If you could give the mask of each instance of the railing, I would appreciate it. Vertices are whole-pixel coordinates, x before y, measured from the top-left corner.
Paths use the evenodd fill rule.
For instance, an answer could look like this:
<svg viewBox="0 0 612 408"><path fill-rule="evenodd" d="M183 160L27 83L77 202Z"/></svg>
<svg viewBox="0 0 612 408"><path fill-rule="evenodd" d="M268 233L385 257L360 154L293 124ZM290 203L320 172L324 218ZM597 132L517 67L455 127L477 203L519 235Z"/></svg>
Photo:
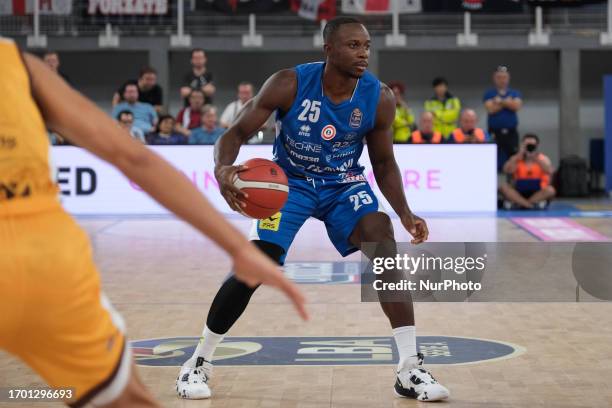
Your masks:
<svg viewBox="0 0 612 408"><path fill-rule="evenodd" d="M177 2L171 1L169 16L122 16L104 17L87 15L86 2L75 0L72 15L40 15L40 33L49 36L97 36L104 30L106 23L111 23L114 33L124 36L168 36L177 31ZM607 30L607 15L604 7L595 7L564 9L552 9L544 13L544 28L548 31L557 34L596 35ZM237 36L248 32L249 15L225 15L220 13L196 11L190 9L191 1L185 0L184 32L193 36ZM399 30L402 34L413 35L454 35L463 30L464 18L462 13L423 13L399 15ZM472 13L471 18L471 30L481 35L494 35L505 34L516 35L528 33L534 27L534 14L530 11L520 14L486 14ZM282 36L287 37L310 36L319 29L319 23L303 19L290 12L257 15L257 32L266 36ZM7 36L20 36L33 34L33 16L0 16L0 34ZM383 35L391 32L391 16L360 16L373 35Z"/></svg>

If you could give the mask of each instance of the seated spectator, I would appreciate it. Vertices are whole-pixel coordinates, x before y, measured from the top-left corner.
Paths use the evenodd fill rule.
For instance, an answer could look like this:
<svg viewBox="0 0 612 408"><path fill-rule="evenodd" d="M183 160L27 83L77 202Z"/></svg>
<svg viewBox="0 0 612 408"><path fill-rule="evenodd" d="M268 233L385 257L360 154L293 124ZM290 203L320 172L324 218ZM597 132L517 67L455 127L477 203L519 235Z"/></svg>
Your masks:
<svg viewBox="0 0 612 408"><path fill-rule="evenodd" d="M207 60L205 51L200 48L192 49L191 56L191 69L183 78L180 90L180 95L185 101L185 106L187 106L187 99L192 89L201 89L205 95L205 104L211 104L216 89L213 83L213 74L206 68Z"/></svg>
<svg viewBox="0 0 612 408"><path fill-rule="evenodd" d="M434 115L430 112L423 112L420 117L419 122L419 129L412 132L409 142L415 144L438 144L443 142L443 137L441 133L433 129Z"/></svg>
<svg viewBox="0 0 612 408"><path fill-rule="evenodd" d="M70 79L60 70L60 59L58 53L54 51L46 51L43 56L43 60L48 67L63 78L67 83L71 83Z"/></svg>
<svg viewBox="0 0 612 408"><path fill-rule="evenodd" d="M147 134L146 139L147 143L151 145L182 145L187 144L187 138L183 135L174 131L175 125L175 119L170 115L162 115L158 123L154 132Z"/></svg>
<svg viewBox="0 0 612 408"><path fill-rule="evenodd" d="M503 183L500 188L501 193L505 199L504 207L509 210L515 206L527 209L539 208L540 209L546 208L550 200L555 196L556 192L554 188L550 184L550 180L553 170L550 159L538 150L539 144L539 138L533 134L527 134L523 136L518 153L513 155L503 166L504 173L512 176L512 183Z"/></svg>
<svg viewBox="0 0 612 408"><path fill-rule="evenodd" d="M120 126L128 131L132 137L144 143L145 141L144 135L141 129L133 126L134 121L134 117L131 111L127 110L119 112L117 119Z"/></svg>
<svg viewBox="0 0 612 408"><path fill-rule="evenodd" d="M113 96L112 104L113 108L117 104L123 101L122 97L125 87L128 83L133 84L137 84L139 91L138 101L151 104L155 109L158 114L161 114L163 109L163 90L157 83L157 74L156 70L150 67L145 67L140 70L139 77L137 81L132 80L125 83Z"/></svg>
<svg viewBox="0 0 612 408"><path fill-rule="evenodd" d="M211 105L205 105L202 109L202 127L193 130L189 139L189 144L214 144L217 140L225 131L225 129L217 125L217 109Z"/></svg>
<svg viewBox="0 0 612 408"><path fill-rule="evenodd" d="M393 81L388 84L390 89L394 92L396 104L395 118L393 124L394 143L408 143L411 135L411 131L415 129L415 118L413 112L408 106L404 98L405 91L405 87L403 83L398 81Z"/></svg>
<svg viewBox="0 0 612 408"><path fill-rule="evenodd" d="M180 133L186 136L191 136L191 130L201 126L201 111L204 104L205 97L203 91L198 89L196 89L191 91L189 98L189 106L185 107L179 111L176 120L176 130Z"/></svg>
<svg viewBox="0 0 612 408"><path fill-rule="evenodd" d="M153 130L157 122L157 113L151 104L138 101L139 94L138 85L130 83L125 86L123 94L124 102L119 103L113 108L112 117L117 119L120 112L127 110L133 113L134 119L134 126L142 130L145 134Z"/></svg>
<svg viewBox="0 0 612 408"><path fill-rule="evenodd" d="M476 127L478 120L476 112L471 109L466 109L461 113L460 122L460 126L452 132L448 140L449 143L457 143L461 144L474 143L486 143L489 139L487 132L480 128Z"/></svg>
<svg viewBox="0 0 612 408"><path fill-rule="evenodd" d="M243 82L238 85L238 99L232 102L226 107L221 116L220 121L220 126L225 128L229 128L236 118L238 114L246 103L253 98L254 92L253 85L248 82Z"/></svg>

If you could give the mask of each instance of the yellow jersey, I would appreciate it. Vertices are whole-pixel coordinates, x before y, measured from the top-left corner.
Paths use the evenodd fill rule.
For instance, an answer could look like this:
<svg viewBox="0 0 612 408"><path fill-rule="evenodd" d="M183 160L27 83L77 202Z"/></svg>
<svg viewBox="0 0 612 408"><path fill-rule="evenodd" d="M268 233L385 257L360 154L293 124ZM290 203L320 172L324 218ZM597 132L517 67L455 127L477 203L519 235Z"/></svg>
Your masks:
<svg viewBox="0 0 612 408"><path fill-rule="evenodd" d="M57 194L58 189L52 180L49 162L49 143L47 133L42 116L32 95L29 74L17 45L11 40L0 38L0 116L0 215L33 212L53 206L59 205Z"/></svg>

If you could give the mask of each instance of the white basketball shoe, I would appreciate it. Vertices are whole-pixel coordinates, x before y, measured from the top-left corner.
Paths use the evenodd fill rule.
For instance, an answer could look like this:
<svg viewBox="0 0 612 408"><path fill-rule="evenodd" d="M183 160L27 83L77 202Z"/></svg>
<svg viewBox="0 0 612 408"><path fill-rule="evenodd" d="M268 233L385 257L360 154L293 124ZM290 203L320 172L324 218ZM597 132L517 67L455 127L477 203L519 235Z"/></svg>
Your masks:
<svg viewBox="0 0 612 408"><path fill-rule="evenodd" d="M185 362L182 367L176 381L176 390L179 397L186 399L207 399L211 397L211 391L208 385L208 382L212 375L213 365L200 356L196 360L190 359Z"/></svg>
<svg viewBox="0 0 612 408"><path fill-rule="evenodd" d="M438 383L429 372L423 368L423 355L420 353L412 357L410 361L407 361L397 374L397 378L394 388L395 392L398 397L412 398L422 401L437 401L447 399L450 394L447 388Z"/></svg>

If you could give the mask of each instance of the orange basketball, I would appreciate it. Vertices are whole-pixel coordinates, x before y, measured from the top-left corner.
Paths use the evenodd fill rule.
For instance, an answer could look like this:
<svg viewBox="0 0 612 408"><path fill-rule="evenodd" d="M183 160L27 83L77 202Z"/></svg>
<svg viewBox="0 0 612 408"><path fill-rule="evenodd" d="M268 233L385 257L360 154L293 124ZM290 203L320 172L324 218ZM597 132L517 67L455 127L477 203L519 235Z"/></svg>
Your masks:
<svg viewBox="0 0 612 408"><path fill-rule="evenodd" d="M284 205L287 199L289 190L287 177L282 169L275 163L269 160L258 158L254 158L241 164L247 166L247 170L237 173L234 179L234 185L242 191L248 194L248 198L244 200L247 207L242 209L245 214L256 219L265 219L277 213Z"/></svg>

